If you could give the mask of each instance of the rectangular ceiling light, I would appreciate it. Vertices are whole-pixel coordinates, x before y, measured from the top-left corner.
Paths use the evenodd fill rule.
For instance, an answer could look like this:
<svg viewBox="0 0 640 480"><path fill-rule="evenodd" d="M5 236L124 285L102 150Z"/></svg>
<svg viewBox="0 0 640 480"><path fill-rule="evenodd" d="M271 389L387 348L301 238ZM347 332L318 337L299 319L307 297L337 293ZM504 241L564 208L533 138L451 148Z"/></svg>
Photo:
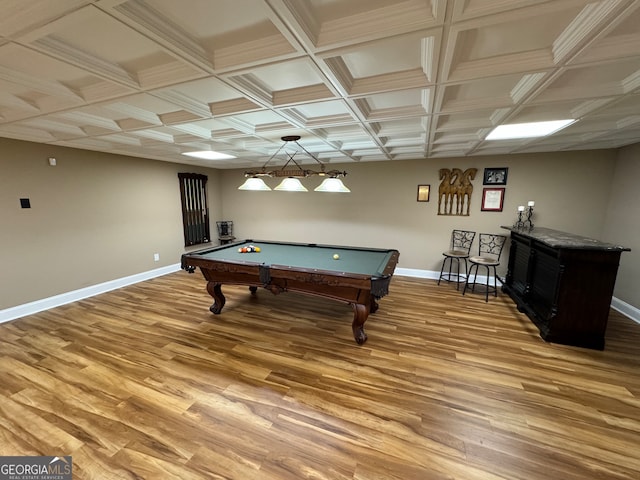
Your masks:
<svg viewBox="0 0 640 480"><path fill-rule="evenodd" d="M575 122L575 119L565 119L565 120L525 123L505 125L499 126L492 130L486 138L486 140L498 140L541 137L549 135L558 131Z"/></svg>
<svg viewBox="0 0 640 480"><path fill-rule="evenodd" d="M195 151L193 152L184 152L181 154L188 156L204 159L211 160L222 160L236 158L235 156L221 153L213 151Z"/></svg>

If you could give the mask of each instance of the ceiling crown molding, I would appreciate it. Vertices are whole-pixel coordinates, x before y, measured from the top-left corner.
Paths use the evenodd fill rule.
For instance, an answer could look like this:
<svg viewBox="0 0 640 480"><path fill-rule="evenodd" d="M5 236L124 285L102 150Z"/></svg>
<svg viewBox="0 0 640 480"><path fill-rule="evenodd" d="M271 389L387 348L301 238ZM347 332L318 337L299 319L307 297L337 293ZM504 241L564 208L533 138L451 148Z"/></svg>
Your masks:
<svg viewBox="0 0 640 480"><path fill-rule="evenodd" d="M209 106L211 112L214 116L236 114L259 110L263 107L243 97L233 99L210 103Z"/></svg>
<svg viewBox="0 0 640 480"><path fill-rule="evenodd" d="M580 104L571 110L572 118L580 118L601 109L613 102L613 98L602 98L604 99L590 100L581 102Z"/></svg>
<svg viewBox="0 0 640 480"><path fill-rule="evenodd" d="M224 73L225 71L263 64L269 61L274 61L297 57L299 54L293 46L280 34L269 35L269 36L253 40L246 41L231 46L215 49L212 54L215 69L220 73Z"/></svg>
<svg viewBox="0 0 640 480"><path fill-rule="evenodd" d="M186 124L182 125L175 125L171 128L186 133L195 137L201 138L206 140L210 140L213 138L210 130L206 128L191 124Z"/></svg>
<svg viewBox="0 0 640 480"><path fill-rule="evenodd" d="M131 134L153 141L154 143L167 144L171 144L175 141L174 136L168 133L149 129L140 130L132 131ZM151 145L151 142L146 142L142 141L145 145Z"/></svg>
<svg viewBox="0 0 640 480"><path fill-rule="evenodd" d="M234 83L253 99L256 100L263 105L273 106L272 91L258 79L257 75L251 74L244 74L242 75L234 76L230 78Z"/></svg>
<svg viewBox="0 0 640 480"><path fill-rule="evenodd" d="M140 87L134 76L119 66L105 61L99 58L72 46L63 41L53 37L46 37L35 41L31 45L46 54L59 59L100 77L129 87L136 88Z"/></svg>
<svg viewBox="0 0 640 480"><path fill-rule="evenodd" d="M154 91L152 95L182 108L186 111L191 113L201 118L211 118L212 115L207 104L204 104L176 90L165 89L167 90Z"/></svg>
<svg viewBox="0 0 640 480"><path fill-rule="evenodd" d="M108 110L126 115L128 117L133 118L151 125L161 125L162 122L158 115L141 108L122 102L116 102L104 106L105 109Z"/></svg>
<svg viewBox="0 0 640 480"><path fill-rule="evenodd" d="M171 58L170 62L143 69L137 72L137 77L141 86L146 89L163 87L174 84L179 81L184 80L195 80L207 76L199 69L197 69L181 60Z"/></svg>
<svg viewBox="0 0 640 480"><path fill-rule="evenodd" d="M522 78L514 87L511 91L511 97L514 103L516 104L520 102L538 87L542 81L548 74L545 72L541 72L524 75Z"/></svg>
<svg viewBox="0 0 640 480"><path fill-rule="evenodd" d="M319 84L273 92L273 105L279 107L287 105L293 105L305 102L324 100L329 100L334 98L334 96L328 87L324 84Z"/></svg>
<svg viewBox="0 0 640 480"><path fill-rule="evenodd" d="M355 14L327 21L321 25L316 46L320 48L341 45L347 42L363 42L388 36L429 29L436 26L437 22L433 17L433 10L428 7L427 2L420 0L406 0L401 5L395 4L379 8L374 8Z"/></svg>
<svg viewBox="0 0 640 480"><path fill-rule="evenodd" d="M80 111L72 111L68 112L62 112L55 115L69 121L75 122L80 125L90 125L106 129L111 132L120 131L120 128L116 121L102 116Z"/></svg>
<svg viewBox="0 0 640 480"><path fill-rule="evenodd" d="M490 58L481 58L452 65L448 79L450 81L462 81L530 71L533 72L552 68L553 64L550 52L546 49L537 49L539 50L500 55Z"/></svg>
<svg viewBox="0 0 640 480"><path fill-rule="evenodd" d="M354 80L350 94L355 95L373 94L377 93L428 87L430 84L421 67L413 69L361 78Z"/></svg>
<svg viewBox="0 0 640 480"><path fill-rule="evenodd" d="M83 99L79 92L75 91L59 82L53 82L37 78L30 75L12 70L0 65L0 80L30 88L42 93L53 96L60 96L82 101Z"/></svg>
<svg viewBox="0 0 640 480"><path fill-rule="evenodd" d="M181 59L197 66L207 72L213 72L213 65L205 49L187 32L156 10L148 3L141 0L130 0L106 11L110 14L114 14L131 28L153 38L154 41L163 46L169 52Z"/></svg>
<svg viewBox="0 0 640 480"><path fill-rule="evenodd" d="M623 93L628 93L632 92L640 87L640 70L638 70L633 73L625 78L621 82Z"/></svg>
<svg viewBox="0 0 640 480"><path fill-rule="evenodd" d="M616 122L618 128L626 128L631 127L636 125L640 125L640 115L634 115L627 117L620 120Z"/></svg>
<svg viewBox="0 0 640 480"><path fill-rule="evenodd" d="M601 31L602 27L609 23L612 15L622 6L628 4L628 0L611 0L609 1L592 3L585 6L582 10L559 36L553 44L553 60L557 64L567 61L568 57L573 54L575 49L584 46L586 40L592 38L595 32Z"/></svg>

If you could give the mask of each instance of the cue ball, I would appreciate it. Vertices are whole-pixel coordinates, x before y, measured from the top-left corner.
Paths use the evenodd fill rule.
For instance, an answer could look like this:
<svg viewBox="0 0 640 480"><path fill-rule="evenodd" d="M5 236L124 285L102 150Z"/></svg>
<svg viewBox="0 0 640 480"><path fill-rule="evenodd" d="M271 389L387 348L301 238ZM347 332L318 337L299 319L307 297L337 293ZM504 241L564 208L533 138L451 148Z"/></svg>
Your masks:
<svg viewBox="0 0 640 480"><path fill-rule="evenodd" d="M338 260L340 258L338 254L334 254L333 257L334 260Z"/></svg>

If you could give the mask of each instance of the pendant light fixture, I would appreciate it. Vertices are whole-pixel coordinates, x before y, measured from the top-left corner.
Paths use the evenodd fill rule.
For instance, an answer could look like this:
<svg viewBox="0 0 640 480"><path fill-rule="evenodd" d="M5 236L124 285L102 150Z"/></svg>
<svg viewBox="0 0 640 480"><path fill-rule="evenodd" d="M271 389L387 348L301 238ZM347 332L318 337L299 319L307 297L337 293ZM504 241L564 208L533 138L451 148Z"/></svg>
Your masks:
<svg viewBox="0 0 640 480"><path fill-rule="evenodd" d="M297 142L301 136L293 135L280 137L284 144L265 162L260 171L245 171L246 181L237 189L242 190L264 191L272 189L264 181L261 177L268 177L283 178L280 184L273 189L277 191L307 192L308 190L299 179L314 176L328 177L313 191L324 192L351 192L338 177L345 177L348 172L335 170L325 171L325 164L318 159ZM292 153L287 153L288 159L281 169L267 170L267 164L290 143L295 144L296 150ZM293 157L301 151L316 161L320 166L320 170L304 169ZM291 162L295 165L295 169L287 168Z"/></svg>

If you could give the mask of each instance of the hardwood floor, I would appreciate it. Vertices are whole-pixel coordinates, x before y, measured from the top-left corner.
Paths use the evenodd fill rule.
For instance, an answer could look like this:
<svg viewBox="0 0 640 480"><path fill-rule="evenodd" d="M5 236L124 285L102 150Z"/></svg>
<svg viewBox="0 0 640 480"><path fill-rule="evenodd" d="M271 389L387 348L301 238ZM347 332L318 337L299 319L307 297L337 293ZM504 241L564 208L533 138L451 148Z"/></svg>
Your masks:
<svg viewBox="0 0 640 480"><path fill-rule="evenodd" d="M73 455L74 479L312 479L317 480L564 479L640 479L640 326L612 310L604 352L544 343L535 328L504 293L486 303L480 294L462 296L452 285L398 276L365 327L370 338L364 346L355 345L351 330L352 310L347 304L291 293L275 296L263 289L252 297L246 287L223 286L228 301L221 315L212 316L207 309L211 303L202 275L179 272L0 325L0 455Z"/></svg>

